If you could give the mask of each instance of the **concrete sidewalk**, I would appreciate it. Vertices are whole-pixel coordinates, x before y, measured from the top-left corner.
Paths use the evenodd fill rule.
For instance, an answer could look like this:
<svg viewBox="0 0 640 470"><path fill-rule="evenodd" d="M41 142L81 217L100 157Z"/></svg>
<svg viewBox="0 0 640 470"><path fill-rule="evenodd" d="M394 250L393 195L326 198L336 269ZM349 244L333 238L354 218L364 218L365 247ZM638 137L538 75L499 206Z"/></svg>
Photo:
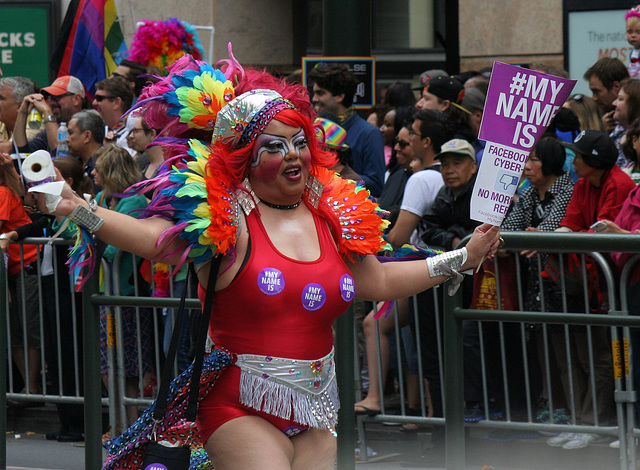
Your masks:
<svg viewBox="0 0 640 470"><path fill-rule="evenodd" d="M550 447L546 443L547 437L538 436L527 439L505 439L502 443L487 439L488 428L470 426L468 430L466 453L467 470L549 470L553 469L570 470L608 470L621 468L618 450L609 448L608 443L593 444L586 449L570 450ZM62 443L46 440L45 433L58 430L58 422L56 410L52 404L41 407L8 411L7 456L7 469L12 470L84 470L84 443ZM446 468L444 447L438 434L434 434L432 428L413 433L402 433L399 426L386 426L380 423L365 423L369 461L356 463L357 469L375 470L420 469L442 470Z"/></svg>

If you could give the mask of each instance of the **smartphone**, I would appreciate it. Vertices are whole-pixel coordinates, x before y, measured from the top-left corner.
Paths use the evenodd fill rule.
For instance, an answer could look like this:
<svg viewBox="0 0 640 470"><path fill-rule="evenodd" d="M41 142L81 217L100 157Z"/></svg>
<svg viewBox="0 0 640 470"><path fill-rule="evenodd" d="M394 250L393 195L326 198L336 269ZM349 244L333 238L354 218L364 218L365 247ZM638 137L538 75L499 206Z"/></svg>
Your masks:
<svg viewBox="0 0 640 470"><path fill-rule="evenodd" d="M607 226L607 223L604 221L598 221L596 222L590 226L590 229L595 230L593 231L597 232L604 230Z"/></svg>

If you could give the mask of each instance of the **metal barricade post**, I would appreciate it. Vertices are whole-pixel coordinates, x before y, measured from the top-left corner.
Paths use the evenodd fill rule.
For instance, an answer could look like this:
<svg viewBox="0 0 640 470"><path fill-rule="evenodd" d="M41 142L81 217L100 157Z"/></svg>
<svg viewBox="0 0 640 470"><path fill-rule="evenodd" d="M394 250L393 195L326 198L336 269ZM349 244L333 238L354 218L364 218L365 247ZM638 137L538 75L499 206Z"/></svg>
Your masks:
<svg viewBox="0 0 640 470"><path fill-rule="evenodd" d="M445 388L447 392L447 400L445 406L446 424L445 429L446 451L446 468L453 470L463 470L465 466L465 447L463 411L464 406L463 347L463 337L462 320L454 315L455 311L462 306L462 289L458 289L454 296L447 295L449 280L444 286L445 293L444 298L444 335L446 339L444 347Z"/></svg>
<svg viewBox="0 0 640 470"><path fill-rule="evenodd" d="M90 469L101 468L102 464L102 409L101 396L102 392L100 368L100 320L98 303L99 297L99 268L87 281L83 288L83 335L84 339L83 346L84 350L83 361L85 413L84 421L85 437L85 468ZM96 266L100 266L99 258L96 262Z"/></svg>
<svg viewBox="0 0 640 470"><path fill-rule="evenodd" d="M7 356L8 346L7 333L8 311L7 284L7 274L4 257L2 258L0 270L0 363L0 409L6 410L7 402ZM6 439L0 447L0 468L7 468L6 457ZM7 426L7 415L5 411L0 417L0 434L6 436Z"/></svg>
<svg viewBox="0 0 640 470"><path fill-rule="evenodd" d="M353 305L351 305L345 314L336 320L336 346L335 351L337 380L340 385L339 394L341 405L337 430L339 437L338 442L337 469L344 470L355 468L355 418L351 404L355 402L355 391L352 385L355 372L353 353L355 345L353 332L354 326L354 318Z"/></svg>

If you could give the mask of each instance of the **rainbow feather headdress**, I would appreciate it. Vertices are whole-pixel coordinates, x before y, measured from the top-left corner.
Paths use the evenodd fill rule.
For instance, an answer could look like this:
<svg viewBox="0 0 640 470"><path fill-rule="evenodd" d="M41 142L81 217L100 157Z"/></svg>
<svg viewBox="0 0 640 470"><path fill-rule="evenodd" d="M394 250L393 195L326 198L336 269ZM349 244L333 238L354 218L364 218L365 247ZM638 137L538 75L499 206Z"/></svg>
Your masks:
<svg viewBox="0 0 640 470"><path fill-rule="evenodd" d="M229 43L229 60L217 63L214 67L185 55L170 68L168 76L145 89L137 106L143 109L145 118L150 126L163 129L157 142L169 148L167 160L156 179L135 185L134 190L138 192L155 191L151 204L139 214L144 217L159 216L172 220L176 223L161 236L159 244L182 240L186 248L180 252L165 253L167 257L179 255L181 265L188 257L197 263L206 261L216 254L233 254L241 208L239 200L247 194L240 182L232 180L212 170L211 160L220 158L214 150L217 145L224 145L233 150L246 147L260 134L277 113L285 109L296 109L294 102L284 98L278 91L260 88L252 89L245 79L245 72L233 56ZM315 183L316 198L304 195L308 204L327 204L343 231L338 246L345 257L375 253L388 246L382 236L382 230L387 226L377 205L371 199L367 190L353 182L343 180L325 168L311 167ZM308 103L308 96L297 97L300 103ZM235 91L250 88L237 96Z"/></svg>
<svg viewBox="0 0 640 470"><path fill-rule="evenodd" d="M204 57L204 51L194 27L190 23L173 18L164 21L157 21L143 20L136 31L128 54L128 59L142 64L146 66L153 66L163 69L187 53L199 61Z"/></svg>

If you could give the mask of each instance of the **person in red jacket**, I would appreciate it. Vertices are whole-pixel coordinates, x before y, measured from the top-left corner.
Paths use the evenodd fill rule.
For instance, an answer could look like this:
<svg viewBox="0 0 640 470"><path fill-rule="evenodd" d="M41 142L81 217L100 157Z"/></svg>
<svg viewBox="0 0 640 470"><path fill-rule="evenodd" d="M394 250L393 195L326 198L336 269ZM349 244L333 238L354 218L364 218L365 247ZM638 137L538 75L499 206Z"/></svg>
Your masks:
<svg viewBox="0 0 640 470"><path fill-rule="evenodd" d="M587 130L580 133L573 143L563 144L576 153L573 163L575 172L579 179L575 184L572 198L567 208L565 217L560 224L560 230L579 232L594 231L589 228L595 221L604 219L611 220L615 219L629 193L635 185L629 176L615 165L615 157L617 151L613 142L603 131Z"/></svg>
<svg viewBox="0 0 640 470"><path fill-rule="evenodd" d="M580 133L573 142L562 144L575 152L573 163L575 172L579 179L575 184L572 197L567 207L566 214L557 231L594 232L591 226L600 219L615 220L630 192L635 185L629 176L615 165L618 153L614 143L603 131L587 130ZM574 417L576 424L595 425L607 425L614 415L612 359L609 331L608 327L590 327L591 343L593 350L593 379L587 352L589 348L589 330L584 327L572 327L569 338L572 367L569 371L567 357L557 356L561 379L565 384L569 379L569 372L573 377L573 394L575 401ZM548 445L570 449L586 447L598 438L596 434L580 433L562 433L547 440ZM587 261L588 276L590 280L597 278L597 269L594 263ZM605 312L608 308L606 302L598 302L597 309ZM594 395L597 409L593 407ZM560 352L564 348L554 348ZM595 389L590 385L595 382Z"/></svg>

